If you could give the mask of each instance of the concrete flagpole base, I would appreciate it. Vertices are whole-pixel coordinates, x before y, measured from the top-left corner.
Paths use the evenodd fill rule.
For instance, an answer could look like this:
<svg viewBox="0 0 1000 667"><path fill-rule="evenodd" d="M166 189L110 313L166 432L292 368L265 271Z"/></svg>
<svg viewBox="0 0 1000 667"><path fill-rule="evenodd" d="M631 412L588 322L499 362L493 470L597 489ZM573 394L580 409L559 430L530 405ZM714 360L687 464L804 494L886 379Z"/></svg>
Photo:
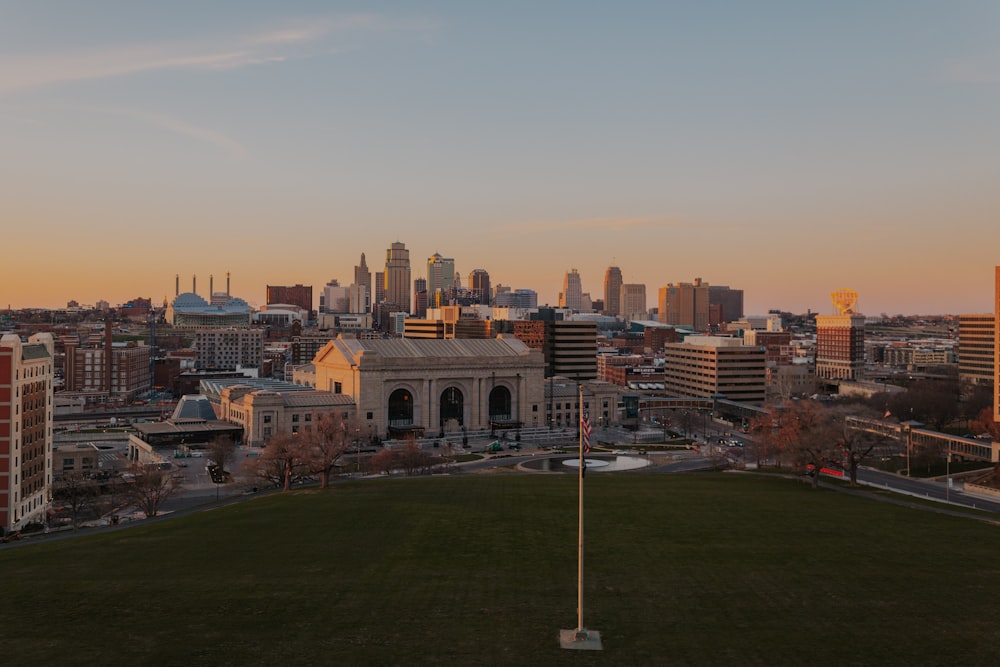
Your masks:
<svg viewBox="0 0 1000 667"><path fill-rule="evenodd" d="M583 629L562 629L560 632L560 646L564 649L591 650L602 650L603 648L599 631Z"/></svg>

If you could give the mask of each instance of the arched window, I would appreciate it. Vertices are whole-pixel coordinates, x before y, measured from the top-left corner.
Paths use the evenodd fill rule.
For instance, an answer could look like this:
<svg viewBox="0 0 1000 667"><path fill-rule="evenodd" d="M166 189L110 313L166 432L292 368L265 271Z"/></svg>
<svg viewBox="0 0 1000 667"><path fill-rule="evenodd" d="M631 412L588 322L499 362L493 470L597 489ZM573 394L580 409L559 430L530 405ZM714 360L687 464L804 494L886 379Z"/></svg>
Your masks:
<svg viewBox="0 0 1000 667"><path fill-rule="evenodd" d="M502 422L511 421L512 417L511 408L511 396L510 392L506 387L498 386L491 391L489 397L489 418L491 422Z"/></svg>
<svg viewBox="0 0 1000 667"><path fill-rule="evenodd" d="M464 398L462 392L457 388L452 386L445 389L442 393L440 399L440 425L443 427L448 421L453 419L460 425L464 425Z"/></svg>
<svg viewBox="0 0 1000 667"><path fill-rule="evenodd" d="M405 426L412 425L413 421L413 398L409 391L402 389L397 389L390 395L388 403L388 417L390 426Z"/></svg>

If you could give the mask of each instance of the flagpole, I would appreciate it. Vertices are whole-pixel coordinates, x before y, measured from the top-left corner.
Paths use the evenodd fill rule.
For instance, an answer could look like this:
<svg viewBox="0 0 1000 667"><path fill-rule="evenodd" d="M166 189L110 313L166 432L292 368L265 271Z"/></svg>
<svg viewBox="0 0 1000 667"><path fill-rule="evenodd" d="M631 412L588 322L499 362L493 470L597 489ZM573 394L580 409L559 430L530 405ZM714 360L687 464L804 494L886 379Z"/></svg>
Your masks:
<svg viewBox="0 0 1000 667"><path fill-rule="evenodd" d="M579 383L579 424L578 495L578 573L577 628L560 630L560 644L563 649L602 650L600 632L585 629L583 622L583 557L584 535L584 506L583 485L586 467L585 452L590 450L590 429L589 418L583 400L583 385Z"/></svg>
<svg viewBox="0 0 1000 667"><path fill-rule="evenodd" d="M585 462L584 457L584 413L583 390L582 385L578 385L579 389L579 455L578 478L578 586L578 616L577 633L583 632L583 556L584 534L584 502L583 487Z"/></svg>

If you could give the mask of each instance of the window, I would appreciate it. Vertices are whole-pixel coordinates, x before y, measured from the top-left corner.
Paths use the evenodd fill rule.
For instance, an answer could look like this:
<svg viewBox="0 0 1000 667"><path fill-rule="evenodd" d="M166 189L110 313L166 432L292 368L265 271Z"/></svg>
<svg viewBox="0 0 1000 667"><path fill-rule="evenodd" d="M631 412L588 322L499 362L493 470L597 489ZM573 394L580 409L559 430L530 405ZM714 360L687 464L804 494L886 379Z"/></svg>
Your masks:
<svg viewBox="0 0 1000 667"><path fill-rule="evenodd" d="M340 382L335 382L334 385L334 393L337 394L341 394L342 392L342 383Z"/></svg>
<svg viewBox="0 0 1000 667"><path fill-rule="evenodd" d="M300 415L298 414L293 414L292 417L292 422L295 423L299 422L299 419Z"/></svg>
<svg viewBox="0 0 1000 667"><path fill-rule="evenodd" d="M263 423L268 424L270 424L272 420L270 415L264 415L263 418Z"/></svg>
<svg viewBox="0 0 1000 667"><path fill-rule="evenodd" d="M311 422L312 420L312 414L310 413L308 413L304 415L304 421L307 422Z"/></svg>

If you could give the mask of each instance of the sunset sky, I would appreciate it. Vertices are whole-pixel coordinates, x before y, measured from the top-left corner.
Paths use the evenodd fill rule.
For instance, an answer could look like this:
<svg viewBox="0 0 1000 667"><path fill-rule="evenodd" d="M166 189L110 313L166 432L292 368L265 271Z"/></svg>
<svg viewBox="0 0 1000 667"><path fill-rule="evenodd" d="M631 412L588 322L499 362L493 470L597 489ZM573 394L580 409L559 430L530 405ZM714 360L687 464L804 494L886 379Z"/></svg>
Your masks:
<svg viewBox="0 0 1000 667"><path fill-rule="evenodd" d="M1000 264L1000 2L984 1L540 2L167 2L49 1L35 3L0 1L0 307L62 307L70 298L85 303L174 296L175 273L186 292L195 273L204 296L212 273L218 290L231 271L233 294L262 305L267 284L312 284L315 298L330 278L349 284L361 252L378 271L391 241L403 241L411 251L414 278L426 275L426 258L435 252L454 259L463 279L476 267L488 270L494 283L538 290L540 301L555 304L565 271L578 268L585 290L598 299L607 265L620 265L626 282L645 282L651 306L661 285L695 279L744 289L746 312L832 310L829 293L844 286L858 291L864 314L987 312L992 309L993 267Z"/></svg>

